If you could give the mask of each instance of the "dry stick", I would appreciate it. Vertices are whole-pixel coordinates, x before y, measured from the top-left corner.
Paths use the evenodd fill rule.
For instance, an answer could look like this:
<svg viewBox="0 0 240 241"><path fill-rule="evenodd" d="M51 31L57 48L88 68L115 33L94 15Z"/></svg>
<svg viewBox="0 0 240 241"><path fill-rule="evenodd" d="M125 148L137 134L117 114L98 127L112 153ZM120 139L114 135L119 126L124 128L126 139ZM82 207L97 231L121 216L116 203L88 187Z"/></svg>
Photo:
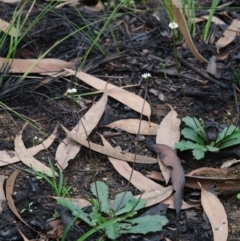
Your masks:
<svg viewBox="0 0 240 241"><path fill-rule="evenodd" d="M228 86L218 81L207 74L203 72L199 69L198 69L186 61L182 59L178 54L177 56L178 60L184 65L186 66L204 78L205 78L211 82L212 82L224 88L228 88L226 87Z"/></svg>
<svg viewBox="0 0 240 241"><path fill-rule="evenodd" d="M147 84L146 82L145 89L144 101L143 103L142 110L140 115L140 119L138 128L137 139L135 150L134 157L134 159L131 172L130 175L126 188L126 189L121 201L120 201L118 206L117 209L118 210L126 194L126 193L129 188L134 170L135 164L136 163L137 151L139 143L139 138L141 126L141 124L143 113L142 115L144 108L145 104L147 95ZM149 126L150 124L150 119L149 121ZM141 197L142 196L140 196L139 201ZM148 79L147 80L148 82Z"/></svg>

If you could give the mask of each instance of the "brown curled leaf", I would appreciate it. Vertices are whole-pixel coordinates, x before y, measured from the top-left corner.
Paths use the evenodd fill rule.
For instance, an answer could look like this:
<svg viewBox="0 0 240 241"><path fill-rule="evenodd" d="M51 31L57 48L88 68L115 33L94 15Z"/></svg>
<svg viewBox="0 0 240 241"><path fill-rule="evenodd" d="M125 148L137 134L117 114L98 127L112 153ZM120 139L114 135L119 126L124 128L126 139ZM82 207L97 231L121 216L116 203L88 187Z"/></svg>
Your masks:
<svg viewBox="0 0 240 241"><path fill-rule="evenodd" d="M181 210L183 194L185 183L185 174L180 160L173 149L170 147L166 145L162 144L151 145L154 151L158 153L159 157L165 165L172 168L171 175L172 184L174 191L175 189L174 198L174 203L177 216Z"/></svg>

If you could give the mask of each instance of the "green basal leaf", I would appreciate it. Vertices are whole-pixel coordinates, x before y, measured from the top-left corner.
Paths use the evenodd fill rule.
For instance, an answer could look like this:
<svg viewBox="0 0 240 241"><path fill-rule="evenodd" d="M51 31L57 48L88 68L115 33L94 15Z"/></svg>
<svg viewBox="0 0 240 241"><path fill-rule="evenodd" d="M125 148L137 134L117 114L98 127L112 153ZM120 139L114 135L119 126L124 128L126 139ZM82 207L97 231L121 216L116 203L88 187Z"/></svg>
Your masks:
<svg viewBox="0 0 240 241"><path fill-rule="evenodd" d="M120 226L118 222L116 222L112 223L112 224L105 227L105 233L109 239L115 240L122 235L121 234L119 231L120 230Z"/></svg>
<svg viewBox="0 0 240 241"><path fill-rule="evenodd" d="M146 202L146 200L144 199L140 199L132 198L122 209L118 210L115 214L117 216L121 215L125 213L127 213L133 210L136 211L143 208Z"/></svg>
<svg viewBox="0 0 240 241"><path fill-rule="evenodd" d="M94 196L98 198L98 199L101 204L100 203L101 211L107 213L108 213L109 209L108 198L108 187L104 182L98 181L97 182L92 184L91 186L91 190Z"/></svg>
<svg viewBox="0 0 240 241"><path fill-rule="evenodd" d="M200 145L196 143L194 143L190 141L187 141L183 140L179 142L174 145L174 149L179 149L180 151L189 150L200 149L204 151L207 151L207 149L204 145Z"/></svg>
<svg viewBox="0 0 240 241"><path fill-rule="evenodd" d="M207 147L208 151L213 152L218 152L220 149L216 147L210 145L206 145L206 149Z"/></svg>
<svg viewBox="0 0 240 241"><path fill-rule="evenodd" d="M114 203L113 209L116 211L117 211L123 207L131 200L133 196L131 192L127 191L129 192L124 192L117 194L115 198Z"/></svg>
<svg viewBox="0 0 240 241"><path fill-rule="evenodd" d="M200 122L199 122L197 118L194 118L187 116L181 119L185 122L185 124L190 127L194 130L194 131L200 135L205 142L206 142L208 138L207 137L206 133L203 127Z"/></svg>
<svg viewBox="0 0 240 241"><path fill-rule="evenodd" d="M182 135L187 139L194 141L199 144L202 145L206 144L204 143L204 139L202 139L202 137L198 135L198 133L191 128L184 128L181 132Z"/></svg>
<svg viewBox="0 0 240 241"><path fill-rule="evenodd" d="M235 130L232 134L224 138L220 141L217 143L216 142L216 146L220 147L225 143L231 140L237 139L240 138L240 130Z"/></svg>
<svg viewBox="0 0 240 241"><path fill-rule="evenodd" d="M132 219L128 219L124 221L133 224L129 230L123 230L120 232L125 233L136 233L145 234L149 232L154 232L161 231L163 226L167 224L168 223L168 219L164 216L156 215L147 215L149 216L140 217Z"/></svg>
<svg viewBox="0 0 240 241"><path fill-rule="evenodd" d="M78 217L91 226L92 226L92 222L89 219L89 214L85 213L79 206L75 204L70 201L63 198L58 198L57 201L57 203L67 208L72 211L73 216Z"/></svg>
<svg viewBox="0 0 240 241"><path fill-rule="evenodd" d="M194 157L198 160L202 159L204 157L206 150L203 151L202 149L194 149L192 152Z"/></svg>
<svg viewBox="0 0 240 241"><path fill-rule="evenodd" d="M223 149L229 147L240 144L240 138L235 139L231 140L230 140L226 142L222 142L224 143L220 145L219 148L219 149Z"/></svg>
<svg viewBox="0 0 240 241"><path fill-rule="evenodd" d="M231 125L227 127L222 130L222 132L218 134L218 139L217 137L216 143L220 142L221 141L229 136L232 136L230 135L234 134L235 131L237 131L239 130L235 127L237 126Z"/></svg>

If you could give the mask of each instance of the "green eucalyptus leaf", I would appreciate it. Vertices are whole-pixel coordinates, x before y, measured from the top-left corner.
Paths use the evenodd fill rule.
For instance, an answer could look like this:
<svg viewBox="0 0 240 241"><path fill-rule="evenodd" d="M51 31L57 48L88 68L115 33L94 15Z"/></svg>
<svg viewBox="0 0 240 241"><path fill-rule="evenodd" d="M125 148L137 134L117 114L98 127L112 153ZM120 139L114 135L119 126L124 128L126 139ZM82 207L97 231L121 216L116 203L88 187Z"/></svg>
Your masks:
<svg viewBox="0 0 240 241"><path fill-rule="evenodd" d="M98 181L97 182L92 184L91 186L91 190L94 196L98 198L98 199L101 204L100 203L101 211L107 213L108 213L110 206L109 208L108 199L108 187L104 182Z"/></svg>
<svg viewBox="0 0 240 241"><path fill-rule="evenodd" d="M67 208L72 211L73 216L78 217L91 226L92 226L92 222L89 219L89 214L85 213L79 206L75 204L70 201L63 198L58 198L57 201L57 203Z"/></svg>
<svg viewBox="0 0 240 241"><path fill-rule="evenodd" d="M127 191L129 192L124 192L117 194L115 198L114 203L113 209L116 211L117 211L123 207L131 200L133 196L131 192Z"/></svg>
<svg viewBox="0 0 240 241"><path fill-rule="evenodd" d="M182 135L187 139L194 141L199 144L204 145L204 139L202 139L202 137L198 135L198 133L191 128L184 128L181 132Z"/></svg>
<svg viewBox="0 0 240 241"><path fill-rule="evenodd" d="M136 233L145 234L149 232L154 232L161 231L163 226L167 224L168 223L168 219L164 216L156 215L147 215L147 216L130 219L124 221L132 224L130 229L120 231L123 233Z"/></svg>

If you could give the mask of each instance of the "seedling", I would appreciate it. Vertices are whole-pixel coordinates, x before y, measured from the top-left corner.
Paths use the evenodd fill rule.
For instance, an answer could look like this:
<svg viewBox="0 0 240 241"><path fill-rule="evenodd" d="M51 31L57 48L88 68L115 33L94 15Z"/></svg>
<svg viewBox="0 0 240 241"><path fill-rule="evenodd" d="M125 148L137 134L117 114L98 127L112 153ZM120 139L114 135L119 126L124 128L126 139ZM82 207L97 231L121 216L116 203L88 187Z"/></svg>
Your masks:
<svg viewBox="0 0 240 241"><path fill-rule="evenodd" d="M54 167L50 158L49 159L49 163L52 173L52 178L50 178L43 172L39 172L35 170L24 170L36 176L36 179L44 179L52 188L56 196L60 197L64 197L66 196L70 197L69 190L70 192L71 186L67 186L67 185L64 181L63 172L59 167L59 181L55 175L55 172Z"/></svg>
<svg viewBox="0 0 240 241"><path fill-rule="evenodd" d="M83 210L78 206L74 204L70 201L60 198L57 200L58 204L59 204L71 210L73 215L81 219L90 226L93 228L77 240L82 241L84 240L94 233L98 231L102 232L108 239L115 240L123 234L128 233L136 233L145 234L149 232L154 232L162 230L163 225L166 225L168 221L165 216L155 215L151 215L133 218L137 213L138 210L144 208L146 201L140 198L134 198L131 192L123 192L116 195L113 205L110 205L108 199L108 187L104 182L97 181L91 185L91 191L95 198L89 200L92 205L92 209L90 213L88 213ZM70 227L67 227L64 233L68 232Z"/></svg>
<svg viewBox="0 0 240 241"><path fill-rule="evenodd" d="M32 201L31 204L30 202L27 209L25 208L20 211L20 213L23 213L27 210L29 212L33 212L33 209L30 207L34 204L33 203Z"/></svg>
<svg viewBox="0 0 240 241"><path fill-rule="evenodd" d="M216 137L210 137L210 134L207 133L204 127L204 123L199 121L197 118L194 118L187 116L182 119L188 127L184 128L180 133L188 140L182 140L175 144L174 148L181 151L188 150L193 150L192 152L195 158L199 160L203 158L206 152L210 151L211 152L217 152L222 149L236 145L240 143L240 131L235 125L231 125L223 129L221 132L217 133Z"/></svg>

